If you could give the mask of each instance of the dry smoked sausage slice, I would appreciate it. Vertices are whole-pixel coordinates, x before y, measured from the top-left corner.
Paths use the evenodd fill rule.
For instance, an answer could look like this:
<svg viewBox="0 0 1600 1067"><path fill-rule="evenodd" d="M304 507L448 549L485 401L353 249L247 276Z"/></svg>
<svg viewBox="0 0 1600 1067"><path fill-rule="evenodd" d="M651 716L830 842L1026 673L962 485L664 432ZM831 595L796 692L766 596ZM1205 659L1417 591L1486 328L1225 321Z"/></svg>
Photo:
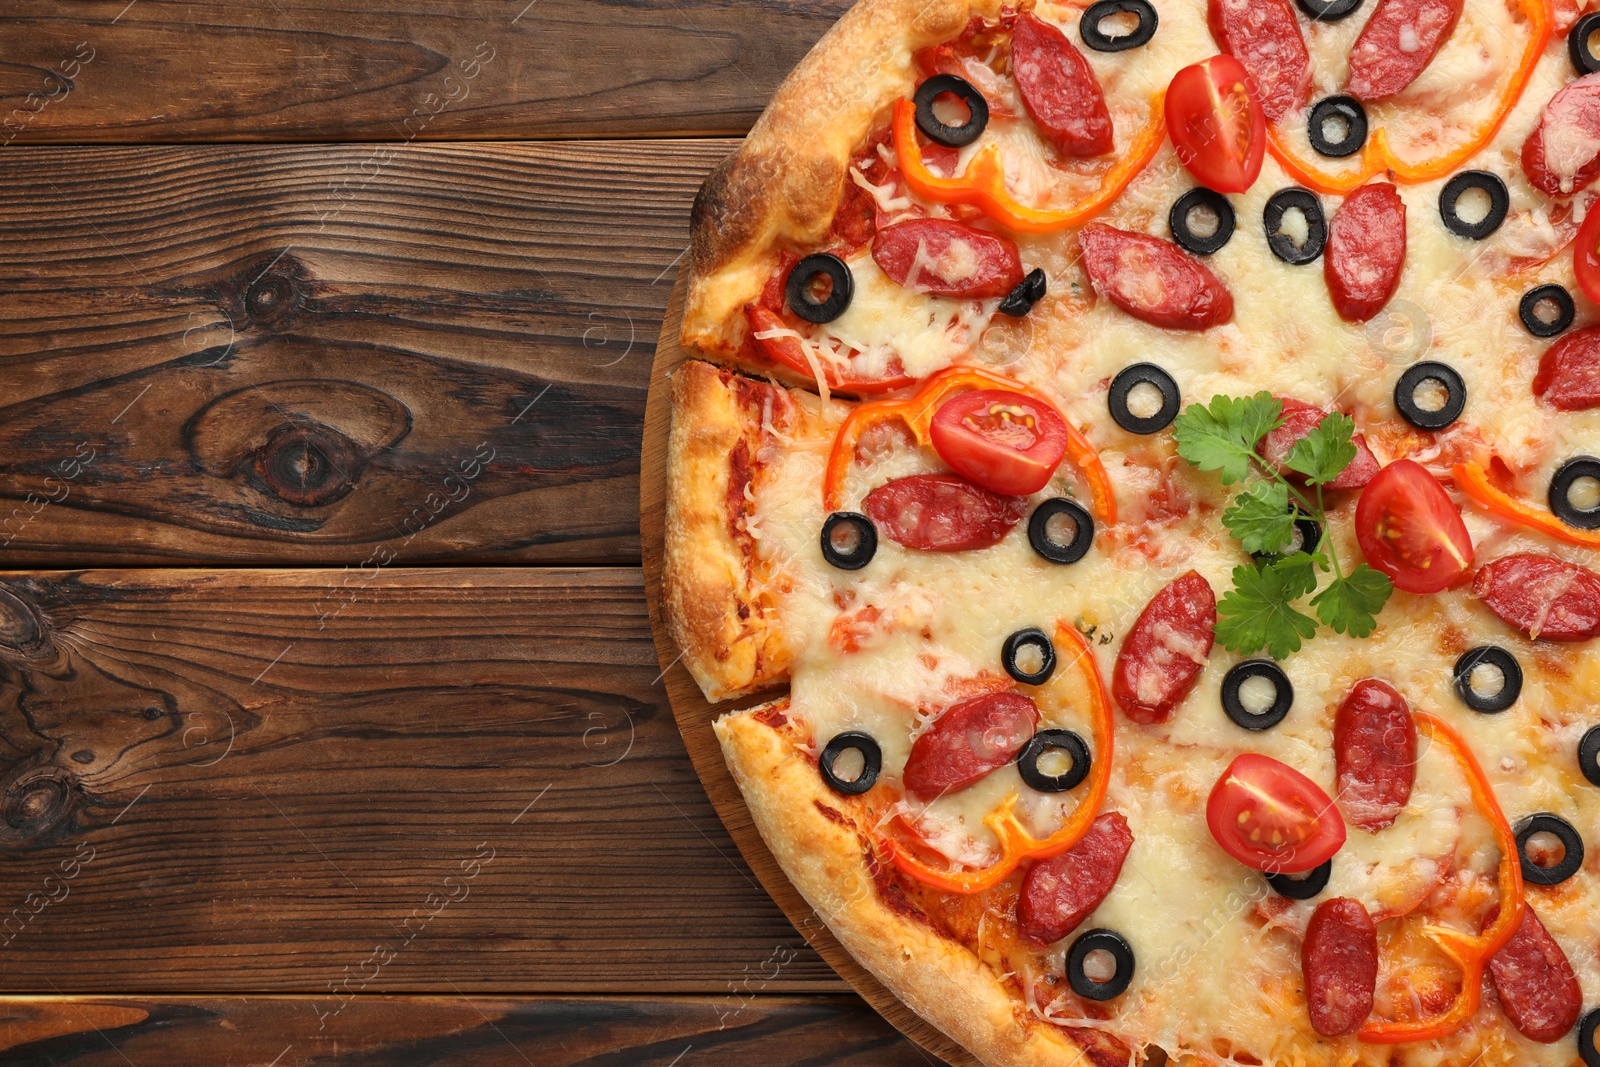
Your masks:
<svg viewBox="0 0 1600 1067"><path fill-rule="evenodd" d="M1025 108L1045 138L1066 156L1087 157L1109 153L1114 145L1112 121L1101 88L1087 60L1060 30L1028 12L1017 17L1011 44L1012 70Z"/></svg>
<svg viewBox="0 0 1600 1067"><path fill-rule="evenodd" d="M1407 804L1414 783L1417 748L1416 728L1406 701L1394 688L1378 679L1360 679L1342 701L1335 716L1334 741L1338 787L1338 803L1347 820L1369 832L1376 833L1392 824Z"/></svg>
<svg viewBox="0 0 1600 1067"><path fill-rule="evenodd" d="M1036 863L1024 877L1017 903L1018 924L1025 940L1041 947L1059 941L1080 925L1111 892L1133 843L1133 836L1122 813L1107 812L1097 817L1079 842L1061 855Z"/></svg>
<svg viewBox="0 0 1600 1067"><path fill-rule="evenodd" d="M1149 235L1130 232L1097 223L1086 226L1079 235L1086 270L1096 290L1132 316L1155 325L1174 329L1203 330L1230 320L1233 312L1233 300L1227 288L1208 268L1170 242Z"/></svg>
<svg viewBox="0 0 1600 1067"><path fill-rule="evenodd" d="M1333 1037L1355 1032L1363 1025L1373 1007L1378 965L1376 926L1360 902L1347 898L1334 898L1321 903L1310 918L1302 948L1302 967L1306 988L1307 1004L1313 1028L1322 1036Z"/></svg>
<svg viewBox="0 0 1600 1067"><path fill-rule="evenodd" d="M1275 122L1306 100L1311 84L1311 62L1295 13L1288 0L1209 0L1208 22L1211 33L1219 48L1239 60L1254 80L1263 112L1269 122Z"/></svg>
<svg viewBox="0 0 1600 1067"><path fill-rule="evenodd" d="M1021 694L1003 691L967 700L946 709L914 742L904 770L903 781L908 790L928 800L970 785L1013 760L1037 730L1040 714L1034 701Z"/></svg>
<svg viewBox="0 0 1600 1067"><path fill-rule="evenodd" d="M1024 498L1002 496L972 484L953 474L915 475L892 481L869 492L862 505L886 537L906 547L926 551L956 551L986 548L998 543L1025 514L1028 506Z"/></svg>
<svg viewBox="0 0 1600 1067"><path fill-rule="evenodd" d="M1565 86L1553 96L1522 148L1521 161L1527 179L1535 188L1552 197L1568 197L1600 173L1600 73L1586 75Z"/></svg>
<svg viewBox="0 0 1600 1067"><path fill-rule="evenodd" d="M1350 193L1329 224L1324 260L1326 281L1336 312L1347 321L1364 322L1372 318L1392 298L1399 282L1406 254L1406 208L1394 185L1382 182L1367 184Z"/></svg>
<svg viewBox="0 0 1600 1067"><path fill-rule="evenodd" d="M1258 445L1257 450L1268 463L1281 469L1295 443L1319 426L1328 413L1316 406L1291 398L1280 398L1283 406L1283 424L1265 436ZM1380 465L1366 443L1364 435L1357 433L1352 438L1358 452L1351 462L1327 488L1336 489L1357 489L1365 486L1380 471Z"/></svg>
<svg viewBox="0 0 1600 1067"><path fill-rule="evenodd" d="M1482 567L1474 578L1473 593L1505 622L1532 638L1559 641L1583 641L1600 634L1600 576L1578 565L1549 556L1527 553L1502 557Z"/></svg>
<svg viewBox="0 0 1600 1067"><path fill-rule="evenodd" d="M1204 577L1191 569L1158 592L1140 614L1124 640L1114 668L1113 691L1115 699L1129 719L1146 725L1164 722L1196 682L1212 647L1217 614L1214 591Z"/></svg>
<svg viewBox="0 0 1600 1067"><path fill-rule="evenodd" d="M872 245L872 258L886 275L904 287L937 296L969 298L1004 297L1024 279L1018 248L1012 240L949 220L919 219L889 225L878 230Z"/></svg>
<svg viewBox="0 0 1600 1067"><path fill-rule="evenodd" d="M1533 390L1536 396L1559 410L1574 411L1600 406L1600 326L1591 326L1571 332L1552 345L1544 354L1533 382Z"/></svg>
<svg viewBox="0 0 1600 1067"><path fill-rule="evenodd" d="M1507 1017L1519 1032L1535 1042L1552 1043L1564 1038L1576 1024L1583 1005L1583 993L1568 958L1530 907L1524 907L1521 923L1511 938L1489 961L1489 969L1498 998ZM1493 923L1499 912L1498 904L1485 916L1485 928Z"/></svg>
<svg viewBox="0 0 1600 1067"><path fill-rule="evenodd" d="M1464 0L1381 0L1358 37L1349 55L1350 73L1345 92L1363 101L1371 101L1394 95L1410 85L1430 63L1453 31L1464 7Z"/></svg>

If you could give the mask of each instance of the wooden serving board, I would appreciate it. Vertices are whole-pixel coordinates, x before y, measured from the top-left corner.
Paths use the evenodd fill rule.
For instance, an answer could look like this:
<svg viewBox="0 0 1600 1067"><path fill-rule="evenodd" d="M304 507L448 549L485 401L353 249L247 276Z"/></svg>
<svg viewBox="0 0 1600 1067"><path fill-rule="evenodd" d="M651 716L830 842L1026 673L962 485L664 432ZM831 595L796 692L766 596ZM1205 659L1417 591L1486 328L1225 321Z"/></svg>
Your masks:
<svg viewBox="0 0 1600 1067"><path fill-rule="evenodd" d="M690 357L679 344L688 268L680 270L666 313L651 372L644 428L641 470L641 538L650 622L669 700L689 755L717 813L761 883L808 943L871 1005L904 1034L954 1067L982 1067L972 1055L906 1006L852 957L789 881L752 822L741 793L727 767L710 723L727 711L773 699L774 692L712 706L680 661L680 652L667 631L662 614L661 590L667 474L667 448L671 411L671 372Z"/></svg>

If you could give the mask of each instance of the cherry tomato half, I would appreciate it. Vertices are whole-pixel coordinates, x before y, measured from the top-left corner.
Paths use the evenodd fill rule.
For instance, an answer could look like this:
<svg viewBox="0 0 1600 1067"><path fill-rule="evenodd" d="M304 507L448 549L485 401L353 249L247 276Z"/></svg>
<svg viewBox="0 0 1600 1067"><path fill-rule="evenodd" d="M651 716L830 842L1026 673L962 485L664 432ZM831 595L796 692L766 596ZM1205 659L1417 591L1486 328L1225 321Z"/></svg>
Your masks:
<svg viewBox="0 0 1600 1067"><path fill-rule="evenodd" d="M1583 293L1592 301L1600 304L1600 211L1590 211L1586 216L1574 244L1574 261L1576 278Z"/></svg>
<svg viewBox="0 0 1600 1067"><path fill-rule="evenodd" d="M1207 823L1213 836L1226 853L1247 866L1273 873L1295 873L1311 870L1330 859L1346 842L1346 828L1338 808L1321 788L1299 772L1268 756L1247 752L1237 757L1215 784L1207 803Z"/></svg>
<svg viewBox="0 0 1600 1067"><path fill-rule="evenodd" d="M1261 172L1266 144L1266 123L1254 84L1241 62L1229 55L1219 55L1180 70L1171 81L1165 100L1165 119L1180 163L1202 184L1220 193L1246 192Z"/></svg>
<svg viewBox="0 0 1600 1067"><path fill-rule="evenodd" d="M1369 564L1389 576L1397 588L1411 593L1433 593L1448 587L1470 569L1475 552L1459 511L1438 481L1420 464L1403 458L1382 469L1361 492L1355 519L1357 541Z"/></svg>
<svg viewBox="0 0 1600 1067"><path fill-rule="evenodd" d="M1023 497L1043 488L1061 461L1067 448L1067 431L1063 418L1051 405L1011 390L985 389L960 394L941 406L932 420L930 433L932 444L945 463L964 478L997 494Z"/></svg>

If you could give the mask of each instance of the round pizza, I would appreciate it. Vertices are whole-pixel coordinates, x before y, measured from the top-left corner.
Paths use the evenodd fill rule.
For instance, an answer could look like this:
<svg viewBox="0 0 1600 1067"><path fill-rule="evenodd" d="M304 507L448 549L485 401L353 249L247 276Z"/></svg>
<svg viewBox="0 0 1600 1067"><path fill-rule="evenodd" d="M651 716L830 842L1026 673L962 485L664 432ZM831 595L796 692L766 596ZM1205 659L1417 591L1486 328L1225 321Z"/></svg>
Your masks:
<svg viewBox="0 0 1600 1067"><path fill-rule="evenodd" d="M714 727L758 829L792 883L858 961L911 1008L987 1065L1600 1065L1600 210L1600 15L1560 0L860 0L788 78L739 150L711 175L697 201L669 441L664 604L681 659L712 702L744 697Z"/></svg>

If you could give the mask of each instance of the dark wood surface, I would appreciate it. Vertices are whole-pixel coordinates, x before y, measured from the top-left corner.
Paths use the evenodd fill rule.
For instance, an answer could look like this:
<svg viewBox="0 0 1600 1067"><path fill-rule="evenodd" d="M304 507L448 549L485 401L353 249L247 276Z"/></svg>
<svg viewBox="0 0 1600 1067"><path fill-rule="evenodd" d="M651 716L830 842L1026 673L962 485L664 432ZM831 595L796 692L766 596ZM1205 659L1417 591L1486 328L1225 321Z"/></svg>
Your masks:
<svg viewBox="0 0 1600 1067"><path fill-rule="evenodd" d="M332 1063L358 1063L365 1067L415 1067L420 1064L481 1067L525 1064L529 1067L817 1067L926 1067L933 1062L854 997L743 997L734 994L713 998L496 999L459 997L362 998L337 1015L319 1015L316 1001L300 997L48 999L0 1004L0 1053L8 1067L121 1067L179 1063L246 1064L262 1067L322 1067Z"/></svg>
<svg viewBox="0 0 1600 1067"><path fill-rule="evenodd" d="M764 991L842 989L751 877L707 804L662 696L637 569L392 569L377 571L94 571L0 579L0 739L7 767L0 779L0 847L7 854L0 914L0 988L13 992L278 990L333 996L389 992L635 991L719 993L781 958Z"/></svg>
<svg viewBox="0 0 1600 1067"><path fill-rule="evenodd" d="M638 561L637 477L645 394L656 335L687 239L689 203L705 174L735 143L694 140L517 144L0 148L0 514L0 557L11 566L301 562L351 566L418 561Z"/></svg>
<svg viewBox="0 0 1600 1067"><path fill-rule="evenodd" d="M174 0L8 0L0 17L0 101L10 114L0 119L0 143L462 140L740 134L755 120L773 89L849 4L846 0L365 0L278 0L197 4Z"/></svg>
<svg viewBox="0 0 1600 1067"><path fill-rule="evenodd" d="M655 341L685 244L692 193L790 69L846 6L845 0L519 0L463 2L18 0L0 7L0 561L0 922L0 1060L8 1064L661 1064L932 1064L853 995L769 898L716 818L671 718L645 615L638 506L641 435Z"/></svg>

